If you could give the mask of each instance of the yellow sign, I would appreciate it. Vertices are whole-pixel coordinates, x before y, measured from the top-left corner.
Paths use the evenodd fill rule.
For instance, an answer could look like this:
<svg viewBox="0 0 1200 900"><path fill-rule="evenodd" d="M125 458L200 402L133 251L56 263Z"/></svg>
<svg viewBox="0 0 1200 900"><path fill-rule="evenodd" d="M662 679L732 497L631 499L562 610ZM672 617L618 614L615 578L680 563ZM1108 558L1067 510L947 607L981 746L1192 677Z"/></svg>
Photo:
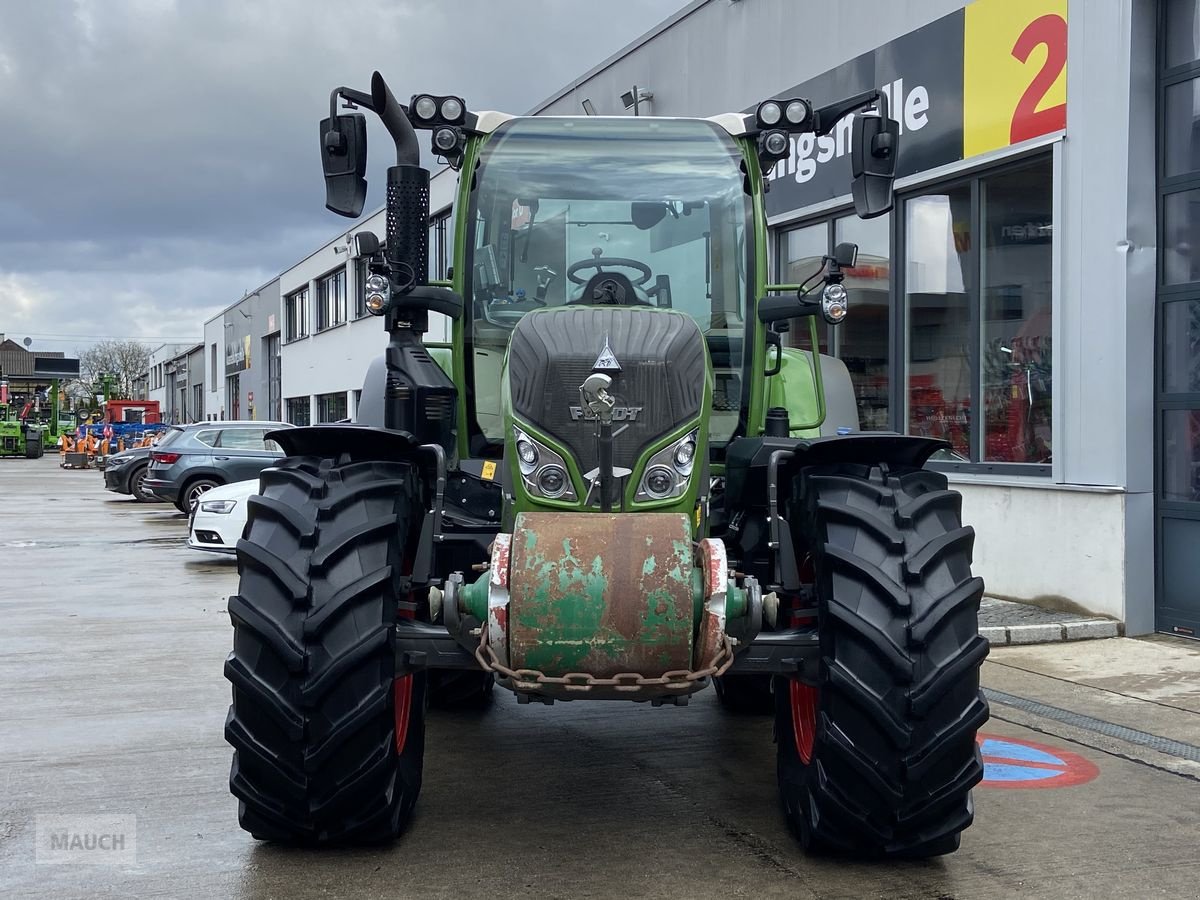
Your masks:
<svg viewBox="0 0 1200 900"><path fill-rule="evenodd" d="M482 480L489 481L494 480L497 466L494 461L485 461L482 465L482 471L481 476Z"/></svg>
<svg viewBox="0 0 1200 900"><path fill-rule="evenodd" d="M963 105L964 109L964 159L1066 128L1067 0L978 0L965 8Z"/></svg>

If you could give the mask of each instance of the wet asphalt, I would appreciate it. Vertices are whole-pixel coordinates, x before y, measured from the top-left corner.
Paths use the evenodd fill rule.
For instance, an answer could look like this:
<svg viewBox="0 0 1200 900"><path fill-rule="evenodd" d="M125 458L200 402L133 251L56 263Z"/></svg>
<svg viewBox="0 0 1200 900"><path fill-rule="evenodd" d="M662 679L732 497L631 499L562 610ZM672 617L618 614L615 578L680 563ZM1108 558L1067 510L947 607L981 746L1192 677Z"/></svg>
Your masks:
<svg viewBox="0 0 1200 900"><path fill-rule="evenodd" d="M805 858L786 828L776 800L772 727L768 719L725 714L707 691L683 709L601 702L522 707L502 691L487 712L430 714L423 792L410 831L391 847L360 850L299 850L257 843L237 827L235 802L226 789L231 752L221 736L230 691L220 671L232 639L224 598L237 587L235 564L184 548L185 520L169 505L143 505L103 490L100 472L61 470L51 455L38 461L0 459L0 897L273 897L788 898L1199 897L1200 768L1003 705L984 729L998 739L1026 741L1096 766L1092 781L1062 788L981 787L975 791L977 818L957 854L927 862L877 863ZM35 857L36 827L59 815L84 823L105 815L135 816L134 853L111 862L50 863ZM1076 688L1069 674L1043 675L1027 653L1017 671L996 651L985 669L986 685L1066 709L1076 702L1095 718L1115 707L1120 684ZM1159 719L1140 717L1136 706L1117 711L1185 740L1200 721L1200 712L1155 703Z"/></svg>

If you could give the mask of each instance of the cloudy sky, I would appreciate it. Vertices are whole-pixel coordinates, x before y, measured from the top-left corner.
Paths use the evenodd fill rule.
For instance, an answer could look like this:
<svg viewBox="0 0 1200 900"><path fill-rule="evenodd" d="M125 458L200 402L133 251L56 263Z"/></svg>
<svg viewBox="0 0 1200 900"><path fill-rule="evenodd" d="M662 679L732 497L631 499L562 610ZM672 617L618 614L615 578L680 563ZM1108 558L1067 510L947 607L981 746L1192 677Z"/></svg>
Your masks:
<svg viewBox="0 0 1200 900"><path fill-rule="evenodd" d="M181 340L201 337L203 321L343 229L347 221L325 211L317 142L317 121L327 114L329 91L340 83L368 90L370 73L378 67L401 99L422 90L463 95L471 106L522 113L687 3L682 0L193 0L6 0L0 29L0 265L0 332L14 339L33 337L33 349L72 351L102 337ZM368 210L380 204L386 153L373 152ZM383 147L387 137L372 116L370 144Z"/></svg>

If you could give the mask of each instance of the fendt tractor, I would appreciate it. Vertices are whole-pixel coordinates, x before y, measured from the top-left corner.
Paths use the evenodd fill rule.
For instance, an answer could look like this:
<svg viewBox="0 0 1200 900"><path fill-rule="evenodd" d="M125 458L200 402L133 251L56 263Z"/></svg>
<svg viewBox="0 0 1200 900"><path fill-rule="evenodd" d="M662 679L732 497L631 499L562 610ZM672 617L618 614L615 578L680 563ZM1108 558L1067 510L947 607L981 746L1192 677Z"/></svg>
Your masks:
<svg viewBox="0 0 1200 900"><path fill-rule="evenodd" d="M774 713L779 791L787 820L806 849L872 856L930 856L954 851L973 816L971 789L983 776L975 734L988 715L978 676L988 646L976 629L983 583L970 572L974 536L944 475L923 468L943 441L860 430L851 380L841 361L784 344L785 329L805 327L815 349L817 316L834 326L849 316L844 275L855 266L856 247L842 243L800 284L772 284L768 274L763 174L786 157L795 134L851 135L853 205L864 218L890 210L900 129L879 92L817 107L804 98L767 99L751 112L706 118L526 117L470 111L460 97L418 94L402 105L376 72L369 93L337 87L319 132L329 210L356 218L365 204L366 117L358 108L376 113L395 143L396 164L387 170L386 236L355 234L353 254L366 262L365 306L387 326L387 350L369 366L357 421L272 432L289 456L264 472L237 552L241 584L229 603L235 641L225 669L234 697L226 725L241 826L258 839L302 844L383 842L398 835L411 817L421 784L428 703L486 702L495 683L525 702L623 700L678 707L711 684L726 707ZM451 279L428 280L429 171L421 165L417 130L429 132L433 153L459 172ZM449 318L450 341L425 343L432 313Z"/></svg>

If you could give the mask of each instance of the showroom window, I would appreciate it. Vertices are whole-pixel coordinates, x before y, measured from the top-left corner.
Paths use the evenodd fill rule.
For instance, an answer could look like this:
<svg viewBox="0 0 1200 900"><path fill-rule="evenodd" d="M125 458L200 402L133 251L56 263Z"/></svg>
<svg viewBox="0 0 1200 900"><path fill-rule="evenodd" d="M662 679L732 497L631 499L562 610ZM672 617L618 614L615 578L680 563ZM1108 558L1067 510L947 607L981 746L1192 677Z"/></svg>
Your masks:
<svg viewBox="0 0 1200 900"><path fill-rule="evenodd" d="M843 241L859 244L858 265L846 273L851 312L843 324L831 329L819 320L820 349L843 360L852 376L862 430L896 430L948 440L954 450L934 458L969 470L1048 474L1052 456L1052 379L1053 157L1046 154L900 197L892 213L868 221L843 211L783 232L776 245L780 283L801 283L820 269L821 256ZM810 348L808 322L794 319L786 338L789 346ZM903 246L903 265L892 266L896 246Z"/></svg>
<svg viewBox="0 0 1200 900"><path fill-rule="evenodd" d="M859 413L859 427L863 430L890 430L890 376L889 372L891 332L890 215L864 220L854 215L842 215L786 232L782 235L779 248L780 276L784 283L802 283L821 269L823 255L830 253L837 243L852 242L859 245L858 263L854 268L846 270L845 286L850 296L850 314L841 325L831 329L820 316L816 317L822 353L829 353L832 338L833 354L845 362L854 385ZM807 349L811 346L809 320L801 319L790 322L788 344Z"/></svg>
<svg viewBox="0 0 1200 900"><path fill-rule="evenodd" d="M300 397L286 398L287 421L291 424L298 426L307 426L311 424L310 397Z"/></svg>
<svg viewBox="0 0 1200 900"><path fill-rule="evenodd" d="M307 287L287 295L284 300L285 336L285 341L290 342L308 336L308 291Z"/></svg>
<svg viewBox="0 0 1200 900"><path fill-rule="evenodd" d="M347 403L347 396L345 392L338 392L316 395L318 423L337 422L348 418Z"/></svg>
<svg viewBox="0 0 1200 900"><path fill-rule="evenodd" d="M904 290L907 314L907 421L909 433L945 438L953 445L956 461L1045 467L1052 461L1052 404L1053 170L1051 157L1045 154L1033 162L983 174L968 181L927 191L904 201L905 231Z"/></svg>
<svg viewBox="0 0 1200 900"><path fill-rule="evenodd" d="M318 332L331 328L346 321L346 272L344 266L320 278L316 286L316 315Z"/></svg>

